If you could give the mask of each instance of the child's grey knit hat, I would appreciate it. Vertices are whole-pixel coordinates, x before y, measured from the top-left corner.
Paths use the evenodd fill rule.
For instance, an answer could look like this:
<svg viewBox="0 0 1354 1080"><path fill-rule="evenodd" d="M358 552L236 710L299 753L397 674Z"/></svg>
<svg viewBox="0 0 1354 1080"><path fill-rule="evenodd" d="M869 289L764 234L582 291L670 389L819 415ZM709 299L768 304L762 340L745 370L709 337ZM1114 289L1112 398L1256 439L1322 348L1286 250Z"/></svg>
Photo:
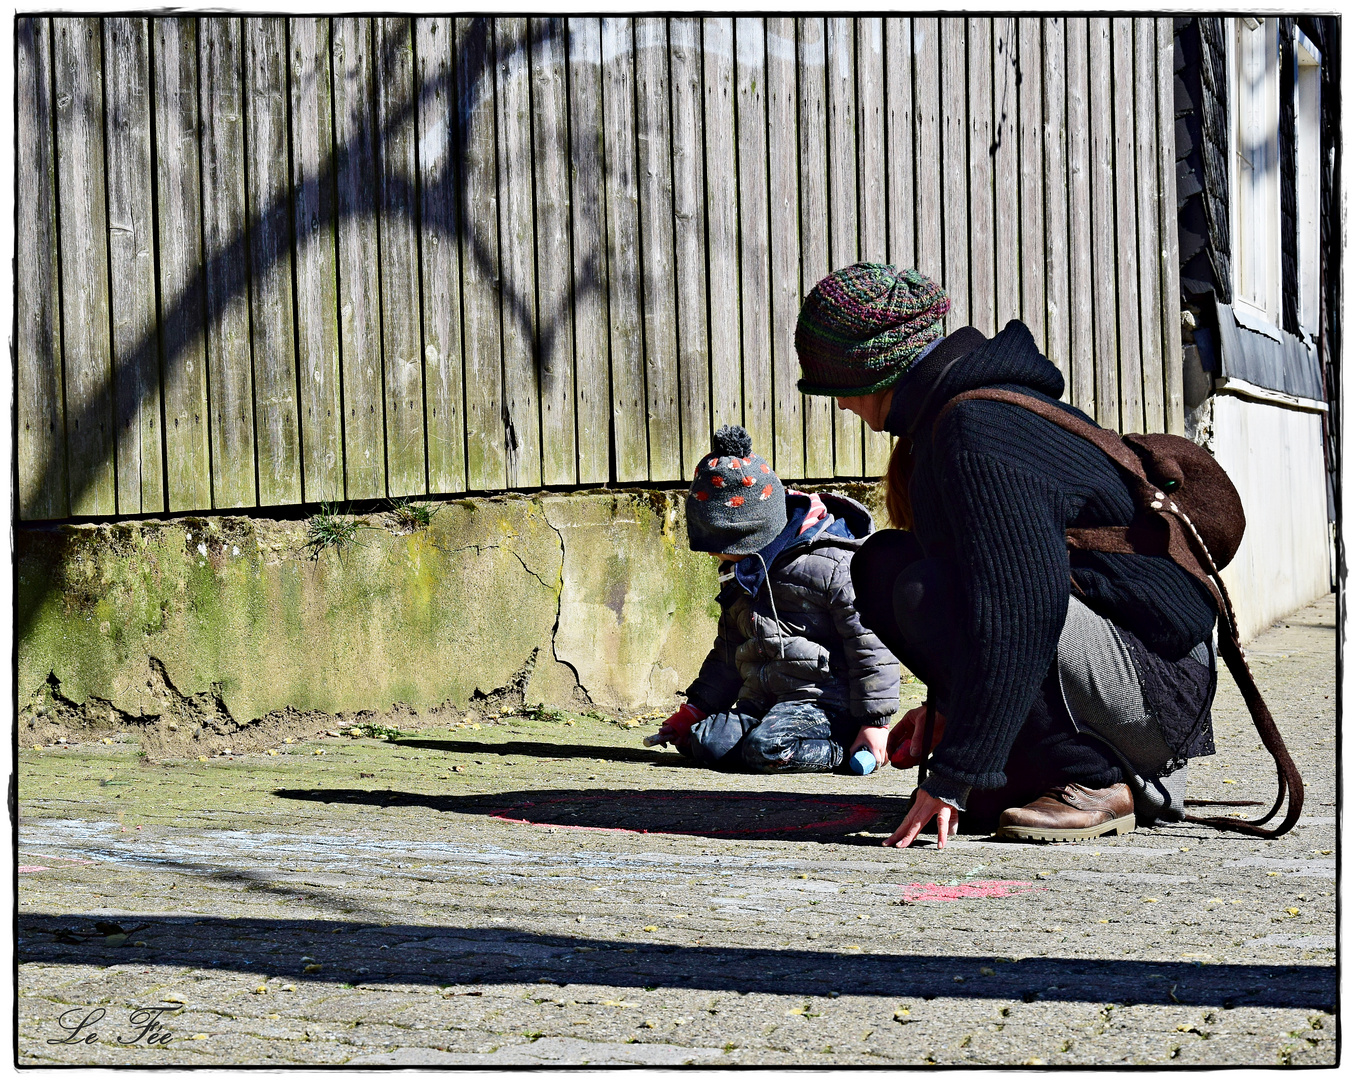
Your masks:
<svg viewBox="0 0 1354 1080"><path fill-rule="evenodd" d="M746 555L760 550L779 535L787 523L784 487L765 459L752 453L751 438L741 426L723 426L714 433L712 451L699 461L685 505L688 536L692 551Z"/></svg>

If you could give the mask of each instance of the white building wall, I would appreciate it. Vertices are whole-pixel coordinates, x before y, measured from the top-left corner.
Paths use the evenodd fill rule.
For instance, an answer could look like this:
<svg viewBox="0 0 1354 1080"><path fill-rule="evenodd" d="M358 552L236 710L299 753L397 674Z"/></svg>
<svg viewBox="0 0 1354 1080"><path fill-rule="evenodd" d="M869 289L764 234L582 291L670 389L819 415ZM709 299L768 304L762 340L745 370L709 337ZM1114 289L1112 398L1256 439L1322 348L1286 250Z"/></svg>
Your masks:
<svg viewBox="0 0 1354 1080"><path fill-rule="evenodd" d="M1235 609L1243 641L1251 639L1275 621L1330 591L1329 540L1321 414L1219 393L1212 397L1212 437L1208 445L1239 491L1246 516L1246 532L1236 557L1222 575Z"/></svg>

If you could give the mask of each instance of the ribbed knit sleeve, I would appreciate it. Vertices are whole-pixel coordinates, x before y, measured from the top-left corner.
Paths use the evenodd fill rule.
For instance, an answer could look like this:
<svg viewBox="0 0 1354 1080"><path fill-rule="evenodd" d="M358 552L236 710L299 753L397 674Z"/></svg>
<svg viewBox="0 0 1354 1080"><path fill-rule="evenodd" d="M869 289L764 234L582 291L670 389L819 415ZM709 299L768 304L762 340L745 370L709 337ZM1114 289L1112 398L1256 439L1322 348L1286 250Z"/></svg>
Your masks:
<svg viewBox="0 0 1354 1080"><path fill-rule="evenodd" d="M947 455L939 495L954 541L959 583L958 613L963 644L955 658L945 736L934 756L934 768L952 778L985 790L1005 784L1004 766L1013 743L1052 662L1067 612L1070 577L1064 529L1068 498L1049 475L1023 469L990 454L958 450Z"/></svg>

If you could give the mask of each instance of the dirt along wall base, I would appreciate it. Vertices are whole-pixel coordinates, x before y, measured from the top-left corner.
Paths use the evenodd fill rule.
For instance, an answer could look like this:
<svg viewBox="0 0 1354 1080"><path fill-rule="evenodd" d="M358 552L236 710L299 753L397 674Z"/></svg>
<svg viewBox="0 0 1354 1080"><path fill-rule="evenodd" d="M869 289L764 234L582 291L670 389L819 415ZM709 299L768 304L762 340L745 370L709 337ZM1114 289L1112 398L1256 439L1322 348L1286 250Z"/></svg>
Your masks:
<svg viewBox="0 0 1354 1080"><path fill-rule="evenodd" d="M478 498L443 503L426 528L410 530L385 513L362 516L355 544L316 553L308 545L307 522L228 516L21 528L16 531L15 609L20 742L53 742L66 728L139 727L144 745L167 751L188 740L250 745L250 726L267 717L271 739L365 716L411 717L512 702L618 713L672 705L698 667L715 635L715 565L687 548L681 493L642 491Z"/></svg>

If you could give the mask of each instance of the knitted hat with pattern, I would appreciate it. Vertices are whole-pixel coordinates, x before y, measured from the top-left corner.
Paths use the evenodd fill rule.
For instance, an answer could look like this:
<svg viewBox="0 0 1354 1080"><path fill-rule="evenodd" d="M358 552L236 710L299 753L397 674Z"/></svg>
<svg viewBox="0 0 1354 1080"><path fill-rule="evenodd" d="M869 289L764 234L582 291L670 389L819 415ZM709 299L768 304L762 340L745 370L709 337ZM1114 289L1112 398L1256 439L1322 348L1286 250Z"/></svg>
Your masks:
<svg viewBox="0 0 1354 1080"><path fill-rule="evenodd" d="M688 536L692 551L745 555L758 551L780 535L787 523L784 487L767 462L753 453L750 435L740 426L723 426L715 432L711 452L701 458L685 503Z"/></svg>
<svg viewBox="0 0 1354 1080"><path fill-rule="evenodd" d="M802 376L797 386L804 394L839 397L860 396L890 387L910 368L920 351L943 334L940 322L951 305L942 287L912 268L899 272L895 267L876 263L858 263L831 273L816 285L801 307L795 339Z"/></svg>

